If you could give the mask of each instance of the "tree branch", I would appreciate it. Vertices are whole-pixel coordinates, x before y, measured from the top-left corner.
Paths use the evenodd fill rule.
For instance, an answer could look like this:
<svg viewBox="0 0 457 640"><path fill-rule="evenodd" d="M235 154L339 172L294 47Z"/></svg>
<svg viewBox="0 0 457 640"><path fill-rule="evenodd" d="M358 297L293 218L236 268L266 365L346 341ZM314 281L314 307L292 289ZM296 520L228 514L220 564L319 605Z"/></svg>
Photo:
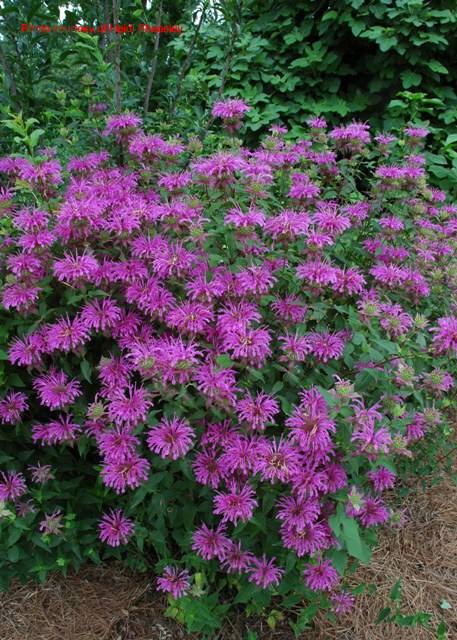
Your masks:
<svg viewBox="0 0 457 640"><path fill-rule="evenodd" d="M148 110L151 91L156 68L160 35L159 30L156 33L154 48L154 56L148 81L146 93L144 103L144 108L145 114ZM157 26L159 26L161 21L162 11L162 0L161 1L158 10Z"/></svg>
<svg viewBox="0 0 457 640"><path fill-rule="evenodd" d="M104 20L107 27L106 34L106 48L108 51L108 62L111 63L113 62L112 50L110 49L111 41L109 26L110 26L110 17L108 0L104 0Z"/></svg>
<svg viewBox="0 0 457 640"><path fill-rule="evenodd" d="M18 94L17 90L11 70L11 69L0 44L0 60L2 63L10 82L11 94L15 97L17 111L20 112L21 108L18 98L17 99Z"/></svg>
<svg viewBox="0 0 457 640"><path fill-rule="evenodd" d="M180 76L178 80L177 92L174 99L167 122L167 125L171 123L176 105L182 89L182 82L190 60L191 56L193 50L204 18L205 12L205 7L202 11L200 19L195 32L194 37L190 46L188 54L183 66L181 72Z"/></svg>
<svg viewBox="0 0 457 640"><path fill-rule="evenodd" d="M115 52L116 78L116 101L117 113L120 114L121 112L121 90L120 67L120 38L119 33L116 29L114 32ZM113 16L114 24L116 27L119 23L118 0L113 0Z"/></svg>

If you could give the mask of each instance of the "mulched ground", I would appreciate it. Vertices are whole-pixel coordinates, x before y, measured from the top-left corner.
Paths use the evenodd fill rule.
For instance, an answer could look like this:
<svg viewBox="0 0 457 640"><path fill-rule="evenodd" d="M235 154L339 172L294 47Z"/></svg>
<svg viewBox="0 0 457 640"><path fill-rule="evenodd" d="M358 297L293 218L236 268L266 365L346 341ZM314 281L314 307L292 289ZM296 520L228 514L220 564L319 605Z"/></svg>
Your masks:
<svg viewBox="0 0 457 640"><path fill-rule="evenodd" d="M457 487L446 477L443 482L427 488L425 492L419 486L404 499L409 514L407 523L398 533L380 532L378 547L374 550L370 567L359 566L350 583L354 587L363 582L377 585L377 592L358 595L354 611L332 624L322 612L314 621L315 630L303 633L302 637L311 640L436 640L436 630L443 614L448 639L457 638ZM164 615L167 604L165 597L156 591L154 575L140 574L117 563L111 563L99 568L88 564L77 573L69 572L67 580L55 573L44 585L33 583L22 585L15 582L7 593L0 593L0 640L198 640L198 635L189 635L180 624ZM239 614L229 620L223 630L215 633L214 640L243 640L249 630L257 631L257 640L293 640L295 636L285 620L271 630L266 623L266 617L256 616L246 619L241 608ZM375 623L380 611L391 603L388 596L398 577L402 577L403 598L401 608L403 615L413 614L420 610L432 614L429 631L421 626L410 628ZM439 605L445 599L453 608L443 610Z"/></svg>

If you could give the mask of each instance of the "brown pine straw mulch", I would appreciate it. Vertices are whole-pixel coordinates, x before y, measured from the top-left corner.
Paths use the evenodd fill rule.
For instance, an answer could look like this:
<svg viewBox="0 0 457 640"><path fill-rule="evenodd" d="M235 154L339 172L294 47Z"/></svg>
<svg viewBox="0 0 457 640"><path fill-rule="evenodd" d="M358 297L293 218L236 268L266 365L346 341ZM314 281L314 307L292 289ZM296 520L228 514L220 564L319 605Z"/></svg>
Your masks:
<svg viewBox="0 0 457 640"><path fill-rule="evenodd" d="M324 612L316 614L313 631L303 632L301 638L312 640L435 640L437 628L443 614L448 639L457 638L457 486L447 479L431 488L430 477L425 494L419 484L403 501L408 510L408 521L398 534L382 531L369 568L361 564L350 580L351 588L363 582L377 585L377 592L358 595L354 611L333 623L326 618ZM116 562L99 567L86 565L77 573L69 572L67 580L57 573L50 576L45 584L30 583L24 586L15 581L10 590L0 594L0 640L198 640L198 634L188 634L178 622L165 616L166 598L156 591L155 578L150 574L139 574ZM222 630L214 632L213 640L244 640L249 629L257 632L257 640L292 640L295 636L286 620L278 621L274 631L268 627L265 615L246 618L241 607L239 614L230 619ZM379 612L386 606L396 607L389 599L390 591L401 576L403 593L401 611L403 615L414 614L420 610L431 614L430 631L421 625L411 628L383 623L375 625ZM444 599L452 606L445 611L439 606Z"/></svg>

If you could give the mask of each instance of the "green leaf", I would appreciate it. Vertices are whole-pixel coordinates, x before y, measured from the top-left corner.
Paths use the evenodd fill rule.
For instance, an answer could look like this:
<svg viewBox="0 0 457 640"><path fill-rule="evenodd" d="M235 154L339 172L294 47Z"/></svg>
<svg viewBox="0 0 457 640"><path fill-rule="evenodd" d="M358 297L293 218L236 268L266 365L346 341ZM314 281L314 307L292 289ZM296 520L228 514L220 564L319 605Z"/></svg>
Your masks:
<svg viewBox="0 0 457 640"><path fill-rule="evenodd" d="M10 386L24 387L26 386L18 374L14 373L10 374L8 378L8 382Z"/></svg>
<svg viewBox="0 0 457 640"><path fill-rule="evenodd" d="M457 142L457 134L450 134L452 135L448 135L445 142L445 147L452 145Z"/></svg>
<svg viewBox="0 0 457 640"><path fill-rule="evenodd" d="M447 74L449 73L448 69L440 62L437 60L431 60L426 63L429 68L433 71L438 73Z"/></svg>
<svg viewBox="0 0 457 640"><path fill-rule="evenodd" d="M402 591L401 586L401 578L399 578L392 589L390 595L390 599L394 601L397 600L397 601L401 601L401 595Z"/></svg>
<svg viewBox="0 0 457 640"><path fill-rule="evenodd" d="M12 563L16 563L18 561L19 557L19 547L15 546L10 548L7 552L7 556L8 560Z"/></svg>
<svg viewBox="0 0 457 640"><path fill-rule="evenodd" d="M230 357L228 354L224 354L217 357L216 360L217 363L220 368L225 369L232 367L235 363Z"/></svg>
<svg viewBox="0 0 457 640"><path fill-rule="evenodd" d="M346 552L342 549L336 550L334 549L330 552L326 553L326 557L331 558L333 565L340 575L343 576L347 567L348 561L348 557Z"/></svg>
<svg viewBox="0 0 457 640"><path fill-rule="evenodd" d="M422 77L420 74L415 73L408 69L408 70L403 71L400 75L403 83L403 87L407 89L413 86L417 86L421 83Z"/></svg>
<svg viewBox="0 0 457 640"><path fill-rule="evenodd" d="M379 614L376 623L376 625L383 621L384 620L389 616L391 612L391 608L389 607L385 607Z"/></svg>
<svg viewBox="0 0 457 640"><path fill-rule="evenodd" d="M42 129L38 129L34 131L33 131L30 136L30 145L33 149L37 144L41 135L46 132Z"/></svg>
<svg viewBox="0 0 457 640"><path fill-rule="evenodd" d="M22 533L19 529L15 528L13 528L10 532L6 545L6 548L12 547L19 539L20 538Z"/></svg>
<svg viewBox="0 0 457 640"><path fill-rule="evenodd" d="M251 599L258 589L254 582L250 582L252 583L245 584L238 593L233 602L233 604L244 603Z"/></svg>
<svg viewBox="0 0 457 640"><path fill-rule="evenodd" d="M80 368L83 375L86 380L90 383L91 383L90 372L90 365L88 361L84 360L80 363Z"/></svg>
<svg viewBox="0 0 457 640"><path fill-rule="evenodd" d="M440 622L440 623L437 629L437 640L445 640L446 629L443 615Z"/></svg>
<svg viewBox="0 0 457 640"><path fill-rule="evenodd" d="M355 392L363 391L369 387L373 382L373 381L383 377L383 372L378 370L369 368L365 368L358 374L355 380Z"/></svg>

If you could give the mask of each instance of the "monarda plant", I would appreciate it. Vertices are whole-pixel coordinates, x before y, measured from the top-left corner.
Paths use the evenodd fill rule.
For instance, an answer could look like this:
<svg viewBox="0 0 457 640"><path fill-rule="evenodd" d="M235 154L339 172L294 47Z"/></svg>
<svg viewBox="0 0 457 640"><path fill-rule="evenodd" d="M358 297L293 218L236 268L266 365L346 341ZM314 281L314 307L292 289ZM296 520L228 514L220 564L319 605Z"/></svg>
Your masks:
<svg viewBox="0 0 457 640"><path fill-rule="evenodd" d="M213 118L221 117L229 136L216 153L207 154L199 139L168 139L141 130L141 119L132 113L108 117L102 147L62 166L49 149L33 157L7 157L0 161L6 185L0 199L13 231L3 238L2 321L4 380L0 403L1 586L6 589L12 577L45 579L47 570L115 556L144 570L156 562L157 587L169 595L169 613L186 622L189 630L210 634L236 603L246 603L249 612L289 606L306 603L295 627L299 634L320 605L336 615L351 610L357 590L348 588L347 576L359 561L368 563L378 527L401 525L405 517L397 487L408 472L418 475L432 469L450 434L442 408L449 406L457 342L455 308L457 210L440 190L429 188L421 150L427 131L411 125L398 140L387 134L372 135L368 124L354 123L327 131L325 120L311 118L307 139L291 140L286 128L277 124L258 150L245 149L235 136L248 105L230 100L215 106Z"/></svg>

